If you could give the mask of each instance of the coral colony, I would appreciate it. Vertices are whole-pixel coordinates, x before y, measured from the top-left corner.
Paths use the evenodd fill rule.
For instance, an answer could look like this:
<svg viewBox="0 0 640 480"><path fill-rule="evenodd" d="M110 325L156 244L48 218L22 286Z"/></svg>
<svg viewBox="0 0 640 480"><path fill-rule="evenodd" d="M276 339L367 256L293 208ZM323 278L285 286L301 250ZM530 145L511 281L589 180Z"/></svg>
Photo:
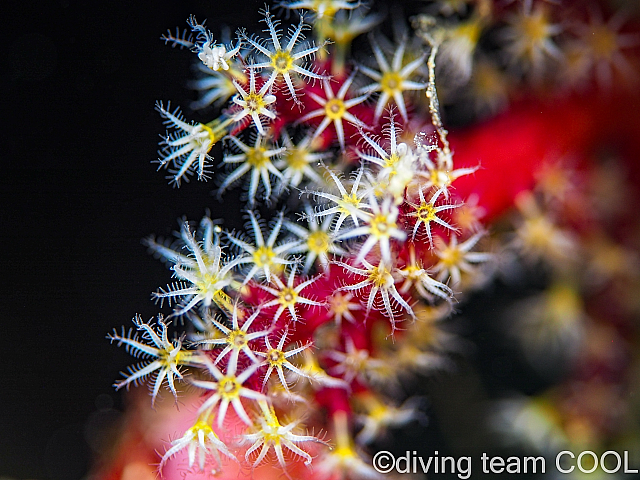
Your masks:
<svg viewBox="0 0 640 480"><path fill-rule="evenodd" d="M505 309L503 327L537 369L580 356L583 360L556 389L536 397L508 398L496 403L493 429L541 451L586 443L603 446L624 433L622 408L615 415L596 402L576 403L579 396L606 394L621 403L630 359L612 360L594 346L604 336L631 357L631 346L622 339L638 306L637 238L627 206L634 191L622 164L632 150L600 152L592 146L608 142L618 106L632 98L640 40L632 15L596 2L563 4L541 1L445 0L426 2L409 21L391 17L389 32L381 29L384 14L356 0L290 0L262 10L263 32L250 33L240 28L229 43L217 42L216 26L191 16L186 33L165 34L165 43L191 50L201 75L193 83L200 97L192 106L213 120L198 124L162 101L156 107L168 130L162 139L158 167L177 188L189 181L213 178L221 201L230 189L243 188L245 231L227 231L221 218L184 219L174 242L147 238L144 245L170 268L173 279L152 295L165 314L150 320L135 316L132 330L115 330L108 338L142 360L115 384L117 389L148 382L156 417L146 421L145 440L123 445L106 478L134 478L131 464L168 478L214 474L220 477L351 479L381 477L371 462L375 446L389 432L426 419L423 403L410 395L412 378L449 367L459 343L448 327L470 293L501 281L527 277L527 271L543 272L544 288ZM448 113L461 127L457 136L444 126ZM612 324L601 305L616 308Z"/></svg>

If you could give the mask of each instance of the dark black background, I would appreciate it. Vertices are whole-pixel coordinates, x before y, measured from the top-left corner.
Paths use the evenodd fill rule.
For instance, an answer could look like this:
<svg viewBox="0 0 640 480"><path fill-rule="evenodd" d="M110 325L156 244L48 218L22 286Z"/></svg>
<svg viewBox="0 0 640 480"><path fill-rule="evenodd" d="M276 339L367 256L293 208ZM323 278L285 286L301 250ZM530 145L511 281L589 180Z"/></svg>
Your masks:
<svg viewBox="0 0 640 480"><path fill-rule="evenodd" d="M216 1L92 2L66 0L47 2L14 2L10 7L4 3L0 101L2 116L0 136L0 217L2 358L0 396L0 477L74 480L85 474L98 433L85 425L101 409L121 407L122 399L110 386L132 359L121 349L111 345L104 337L114 327L128 325L136 312L148 318L157 313L149 294L170 280L166 268L147 254L139 240L152 233L170 236L182 214L197 221L209 207L215 215L221 204L209 194L214 185L196 181L174 190L150 162L156 159L158 135L165 132L153 102L171 100L173 105L188 105L195 95L187 87L193 54L165 46L159 37L169 28L184 27L189 13L211 25L245 26L254 31L261 3L245 0L228 2Z"/></svg>

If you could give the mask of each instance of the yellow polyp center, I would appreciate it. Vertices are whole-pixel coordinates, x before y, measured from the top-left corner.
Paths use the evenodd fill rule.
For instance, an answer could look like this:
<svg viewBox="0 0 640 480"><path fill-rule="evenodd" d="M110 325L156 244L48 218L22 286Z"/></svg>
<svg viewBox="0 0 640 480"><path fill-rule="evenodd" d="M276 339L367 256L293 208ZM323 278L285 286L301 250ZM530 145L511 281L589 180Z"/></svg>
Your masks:
<svg viewBox="0 0 640 480"><path fill-rule="evenodd" d="M523 17L520 26L525 37L530 47L539 44L547 38L548 34L548 28L549 24L546 17L542 12L538 12L537 14Z"/></svg>
<svg viewBox="0 0 640 480"><path fill-rule="evenodd" d="M221 279L217 276L208 274L203 276L201 280L193 283L203 297L211 298L220 307L226 307L230 302L228 295L223 290L220 285Z"/></svg>
<svg viewBox="0 0 640 480"><path fill-rule="evenodd" d="M349 305L350 305L348 297L343 295L338 292L333 295L329 300L330 310L335 314L341 314L345 313L349 311Z"/></svg>
<svg viewBox="0 0 640 480"><path fill-rule="evenodd" d="M557 323L568 323L574 321L580 314L582 310L582 303L579 295L574 288L566 285L555 285L546 293L546 305L548 314L550 319Z"/></svg>
<svg viewBox="0 0 640 480"><path fill-rule="evenodd" d="M223 398L230 399L237 397L239 393L241 386L234 375L229 377L225 377L219 382L218 387L218 392Z"/></svg>
<svg viewBox="0 0 640 480"><path fill-rule="evenodd" d="M370 283L379 288L385 288L392 284L393 284L393 279L387 269L378 267L374 267L369 276L368 279Z"/></svg>
<svg viewBox="0 0 640 480"><path fill-rule="evenodd" d="M215 275L206 274L202 276L200 281L194 282L199 291L204 293L210 290L212 287L215 288L215 285L218 281L218 277Z"/></svg>
<svg viewBox="0 0 640 480"><path fill-rule="evenodd" d="M440 257L441 261L448 267L452 267L460 264L463 257L463 252L459 248L455 247L447 247L441 252Z"/></svg>
<svg viewBox="0 0 640 480"><path fill-rule="evenodd" d="M606 59L610 59L613 53L617 51L618 49L616 34L606 27L605 25L594 27L591 35L588 38L589 44L594 55L599 58Z"/></svg>
<svg viewBox="0 0 640 480"><path fill-rule="evenodd" d="M430 179L433 185L442 188L450 185L452 181L451 177L447 171L443 170L436 169L431 172Z"/></svg>
<svg viewBox="0 0 640 480"><path fill-rule="evenodd" d="M544 169L538 181L539 184L543 191L554 196L560 197L571 187L571 180L565 170L559 165Z"/></svg>
<svg viewBox="0 0 640 480"><path fill-rule="evenodd" d="M282 364L285 360L285 358L284 354L281 350L273 349L268 352L267 357L267 361L272 365L278 365Z"/></svg>
<svg viewBox="0 0 640 480"><path fill-rule="evenodd" d="M396 223L388 219L386 215L378 214L372 219L371 224L371 233L375 236L380 237L385 236L389 236L389 232L396 227Z"/></svg>
<svg viewBox="0 0 640 480"><path fill-rule="evenodd" d="M388 407L381 403L377 403L370 411L369 416L378 421L385 419L388 416L387 413L389 409Z"/></svg>
<svg viewBox="0 0 640 480"><path fill-rule="evenodd" d="M426 223L431 221L435 219L436 217L435 207L432 205L427 203L423 203L417 207L416 211L416 215L418 219Z"/></svg>
<svg viewBox="0 0 640 480"><path fill-rule="evenodd" d="M291 70L293 66L293 57L288 51L278 50L272 58L272 65L275 71L281 74L285 73Z"/></svg>
<svg viewBox="0 0 640 480"><path fill-rule="evenodd" d="M307 246L311 252L316 254L320 254L328 252L330 246L329 239L329 235L322 231L317 231L310 234L307 239Z"/></svg>
<svg viewBox="0 0 640 480"><path fill-rule="evenodd" d="M194 433L201 431L203 432L205 436L209 435L212 433L215 435L211 426L206 422L202 420L198 420L189 430Z"/></svg>
<svg viewBox="0 0 640 480"><path fill-rule="evenodd" d="M337 98L334 98L327 101L325 105L325 112L326 116L332 120L338 120L342 118L346 112L346 107L343 101Z"/></svg>
<svg viewBox="0 0 640 480"><path fill-rule="evenodd" d="M263 246L256 249L256 250L253 254L253 260L255 265L259 267L263 267L272 264L272 261L275 256L275 252L271 248L266 246Z"/></svg>
<svg viewBox="0 0 640 480"><path fill-rule="evenodd" d="M617 245L606 242L599 242L599 245L593 251L592 257L591 261L596 268L608 275L612 275L617 273L624 272L628 264L628 256L623 248Z"/></svg>
<svg viewBox="0 0 640 480"><path fill-rule="evenodd" d="M342 196L342 200L339 204L340 210L345 213L350 214L352 210L348 207L353 207L357 208L360 204L360 200L355 193L350 194L346 194Z"/></svg>
<svg viewBox="0 0 640 480"><path fill-rule="evenodd" d="M415 265L410 265L406 267L403 271L407 274L408 279L413 281L417 280L420 276L421 268L414 264Z"/></svg>
<svg viewBox="0 0 640 480"><path fill-rule="evenodd" d="M247 345L247 340L245 331L236 330L231 332L228 336L227 340L228 344L229 344L237 348L241 348Z"/></svg>
<svg viewBox="0 0 640 480"><path fill-rule="evenodd" d="M481 24L478 20L474 20L462 24L456 28L456 34L467 39L470 44L474 45L477 43L481 33Z"/></svg>
<svg viewBox="0 0 640 480"><path fill-rule="evenodd" d="M391 169L395 169L395 167L400 159L400 157L395 153L387 157L384 161L384 168Z"/></svg>
<svg viewBox="0 0 640 480"><path fill-rule="evenodd" d="M307 151L301 149L293 148L286 151L286 159L287 163L292 169L297 170L302 170L306 166L308 162L306 160Z"/></svg>
<svg viewBox="0 0 640 480"><path fill-rule="evenodd" d="M382 198L388 192L394 193L394 190L390 188L391 184L391 180L395 172L391 172L388 177L387 181L381 181L376 183L372 185L374 189L374 195L378 198ZM394 196L395 199L395 193Z"/></svg>
<svg viewBox="0 0 640 480"><path fill-rule="evenodd" d="M538 217L527 220L523 227L522 236L526 244L537 249L541 249L547 245L550 241L551 235L553 231L553 226L543 217Z"/></svg>
<svg viewBox="0 0 640 480"><path fill-rule="evenodd" d="M390 71L384 73L380 82L383 92L392 95L397 92L401 90L402 78L398 72Z"/></svg>
<svg viewBox="0 0 640 480"><path fill-rule="evenodd" d="M287 287L282 290L279 295L279 300L282 305L286 307L293 306L296 302L298 294L291 288Z"/></svg>
<svg viewBox="0 0 640 480"><path fill-rule="evenodd" d="M254 148L250 148L246 154L247 161L251 166L255 168L259 168L263 167L268 160L268 158L265 154L266 150L264 147L256 147Z"/></svg>
<svg viewBox="0 0 640 480"><path fill-rule="evenodd" d="M281 445L282 435L279 431L281 427L280 423L275 416L275 411L273 413L265 417L266 423L263 428L264 436L264 441L266 444L271 443L277 445Z"/></svg>
<svg viewBox="0 0 640 480"><path fill-rule="evenodd" d="M244 99L246 103L246 108L251 114L258 113L265 107L265 103L262 95L254 93L251 93Z"/></svg>
<svg viewBox="0 0 640 480"><path fill-rule="evenodd" d="M409 344L405 344L398 350L398 360L400 364L410 365L414 365L417 359L423 353L420 349L413 345Z"/></svg>
<svg viewBox="0 0 640 480"><path fill-rule="evenodd" d="M358 350L346 357L345 362L346 365L351 371L360 372L365 370L368 357L368 352L365 350Z"/></svg>
<svg viewBox="0 0 640 480"><path fill-rule="evenodd" d="M162 350L158 352L158 356L160 360L163 364L168 365L172 364L177 365L181 363L185 359L185 355L180 351L172 357L171 354L175 348L175 344L171 350Z"/></svg>

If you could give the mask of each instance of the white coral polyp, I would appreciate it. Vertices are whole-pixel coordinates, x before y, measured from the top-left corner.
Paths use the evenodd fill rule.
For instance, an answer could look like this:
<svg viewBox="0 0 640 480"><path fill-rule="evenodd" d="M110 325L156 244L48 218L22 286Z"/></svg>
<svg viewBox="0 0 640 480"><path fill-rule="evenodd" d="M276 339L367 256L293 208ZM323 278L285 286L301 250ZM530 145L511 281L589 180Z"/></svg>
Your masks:
<svg viewBox="0 0 640 480"><path fill-rule="evenodd" d="M215 71L222 69L225 70L229 70L229 66L226 57L227 53L225 45L211 45L203 44L201 50L198 54L198 58L209 68Z"/></svg>

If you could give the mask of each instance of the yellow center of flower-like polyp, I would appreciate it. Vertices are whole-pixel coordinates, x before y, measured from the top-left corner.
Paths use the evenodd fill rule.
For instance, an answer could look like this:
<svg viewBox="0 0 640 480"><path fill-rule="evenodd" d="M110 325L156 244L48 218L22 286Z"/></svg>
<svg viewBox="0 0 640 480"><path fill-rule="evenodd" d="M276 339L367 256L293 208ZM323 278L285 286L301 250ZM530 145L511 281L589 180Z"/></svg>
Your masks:
<svg viewBox="0 0 640 480"><path fill-rule="evenodd" d="M443 188L448 186L453 182L449 174L446 170L435 169L431 172L430 179L433 185L439 188Z"/></svg>
<svg viewBox="0 0 640 480"><path fill-rule="evenodd" d="M251 114L258 113L266 106L263 95L258 94L254 93L250 93L244 100L246 104L246 110Z"/></svg>
<svg viewBox="0 0 640 480"><path fill-rule="evenodd" d="M283 352L281 350L273 349L268 352L267 357L267 361L272 365L280 365L285 361L285 357Z"/></svg>
<svg viewBox="0 0 640 480"><path fill-rule="evenodd" d="M338 120L342 118L346 112L346 107L343 101L337 98L334 98L327 101L325 105L325 113L328 118L332 120Z"/></svg>
<svg viewBox="0 0 640 480"><path fill-rule="evenodd" d="M368 281L374 286L380 288L386 288L392 284L393 284L393 279L387 269L378 267L374 267L369 276Z"/></svg>
<svg viewBox="0 0 640 480"><path fill-rule="evenodd" d="M212 299L214 303L222 308L227 308L230 304L230 298L223 290L224 285L225 285L217 275L206 274L202 276L200 281L193 282L200 295L208 299Z"/></svg>
<svg viewBox="0 0 640 480"><path fill-rule="evenodd" d="M275 256L275 252L271 248L266 246L262 246L257 249L253 254L253 260L255 265L259 267L267 266L272 264L273 259Z"/></svg>
<svg viewBox="0 0 640 480"><path fill-rule="evenodd" d="M198 290L199 294L206 298L210 298L221 308L226 308L231 304L231 300L227 294L222 289L228 284L224 280L224 278L221 278L217 275L213 275L208 273L201 276L199 281L194 282L194 284Z"/></svg>
<svg viewBox="0 0 640 480"><path fill-rule="evenodd" d="M475 45L478 41L479 38L482 31L482 26L480 22L476 20L477 21L471 21L462 24L456 28L455 33L461 37L466 38L471 45Z"/></svg>
<svg viewBox="0 0 640 480"><path fill-rule="evenodd" d="M208 290L220 286L216 284L222 280L217 273L212 274L210 273L206 273L201 276L201 281L197 282L198 287L204 290ZM206 263L206 258L205 261Z"/></svg>
<svg viewBox="0 0 640 480"><path fill-rule="evenodd" d="M199 420L188 430L195 435L196 435L201 431L203 432L205 436L207 436L213 433L216 434L213 431L212 427L206 422L201 420Z"/></svg>
<svg viewBox="0 0 640 480"><path fill-rule="evenodd" d="M408 279L414 281L418 280L419 279L422 272L422 269L416 265L408 265L403 271L403 273L406 273Z"/></svg>
<svg viewBox="0 0 640 480"><path fill-rule="evenodd" d="M292 69L294 59L290 53L282 50L278 50L272 58L272 65L276 72L280 74L286 73Z"/></svg>
<svg viewBox="0 0 640 480"><path fill-rule="evenodd" d="M390 231L396 227L396 223L388 219L384 214L378 214L374 216L371 222L371 231L372 235L379 237L388 236Z"/></svg>
<svg viewBox="0 0 640 480"><path fill-rule="evenodd" d="M239 394L241 386L236 379L235 376L228 376L230 377L225 377L219 382L218 387L218 392L223 398L230 399L236 398Z"/></svg>
<svg viewBox="0 0 640 480"><path fill-rule="evenodd" d="M302 170L306 166L308 162L306 160L307 151L302 149L293 148L287 150L285 154L288 166L295 170Z"/></svg>
<svg viewBox="0 0 640 480"><path fill-rule="evenodd" d="M317 231L310 234L307 240L307 245L310 251L316 254L320 254L328 252L330 246L329 239L329 235L322 231Z"/></svg>
<svg viewBox="0 0 640 480"><path fill-rule="evenodd" d="M575 323L579 319L583 309L581 299L575 289L567 285L555 285L550 288L546 295L546 307L547 319L559 325Z"/></svg>
<svg viewBox="0 0 640 480"><path fill-rule="evenodd" d="M392 72L385 72L382 77L381 81L380 81L383 92L392 95L401 90L402 78L399 73L391 71Z"/></svg>
<svg viewBox="0 0 640 480"><path fill-rule="evenodd" d="M337 292L329 299L329 303L331 312L335 314L343 314L349 311L349 307L350 305L348 297L341 294L341 293Z"/></svg>
<svg viewBox="0 0 640 480"><path fill-rule="evenodd" d="M350 207L354 207L356 208L360 205L360 200L355 193L350 194L346 194L342 196L342 200L338 204L341 212L348 214L350 214L352 210Z"/></svg>
<svg viewBox="0 0 640 480"><path fill-rule="evenodd" d="M440 254L440 258L442 262L448 267L453 267L459 265L463 258L463 252L457 247L448 247L443 250Z"/></svg>
<svg viewBox="0 0 640 480"><path fill-rule="evenodd" d="M293 306L296 302L298 294L291 288L287 287L282 290L279 295L279 300L282 305L286 307Z"/></svg>
<svg viewBox="0 0 640 480"><path fill-rule="evenodd" d="M526 220L519 234L527 246L536 250L542 250L550 244L554 228L550 222L543 217L537 217Z"/></svg>
<svg viewBox="0 0 640 480"><path fill-rule="evenodd" d="M263 167L268 160L268 158L265 154L266 150L264 147L257 147L255 148L250 148L246 154L247 161L251 166L255 168L259 168Z"/></svg>
<svg viewBox="0 0 640 480"><path fill-rule="evenodd" d="M594 27L588 39L589 44L595 57L603 59L611 59L612 56L618 49L616 34L604 25Z"/></svg>
<svg viewBox="0 0 640 480"><path fill-rule="evenodd" d="M241 348L247 345L247 340L245 332L239 330L235 330L228 335L227 342L231 345L237 348Z"/></svg>
<svg viewBox="0 0 640 480"><path fill-rule="evenodd" d="M396 153L394 153L388 157L384 160L384 168L391 169L395 169L396 166L400 158Z"/></svg>
<svg viewBox="0 0 640 480"><path fill-rule="evenodd" d="M416 211L416 215L419 220L426 223L431 221L436 218L436 214L434 206L427 203L423 203L417 207Z"/></svg>
<svg viewBox="0 0 640 480"><path fill-rule="evenodd" d="M391 172L386 180L385 179L378 181L371 181L370 185L376 198L382 198L388 190L389 182L393 175L393 172Z"/></svg>
<svg viewBox="0 0 640 480"><path fill-rule="evenodd" d="M385 405L380 403L374 406L369 412L369 416L375 420L381 421L387 418L389 411L389 407L385 406Z"/></svg>
<svg viewBox="0 0 640 480"><path fill-rule="evenodd" d="M532 50L534 46L538 45L548 37L548 30L549 24L547 19L541 11L537 14L523 17L520 23L521 30L529 48Z"/></svg>
<svg viewBox="0 0 640 480"><path fill-rule="evenodd" d="M185 356L180 351L172 357L172 352L174 352L177 345L173 344L171 349L164 349L159 351L158 354L159 360L165 365L179 365L181 361L185 360Z"/></svg>

